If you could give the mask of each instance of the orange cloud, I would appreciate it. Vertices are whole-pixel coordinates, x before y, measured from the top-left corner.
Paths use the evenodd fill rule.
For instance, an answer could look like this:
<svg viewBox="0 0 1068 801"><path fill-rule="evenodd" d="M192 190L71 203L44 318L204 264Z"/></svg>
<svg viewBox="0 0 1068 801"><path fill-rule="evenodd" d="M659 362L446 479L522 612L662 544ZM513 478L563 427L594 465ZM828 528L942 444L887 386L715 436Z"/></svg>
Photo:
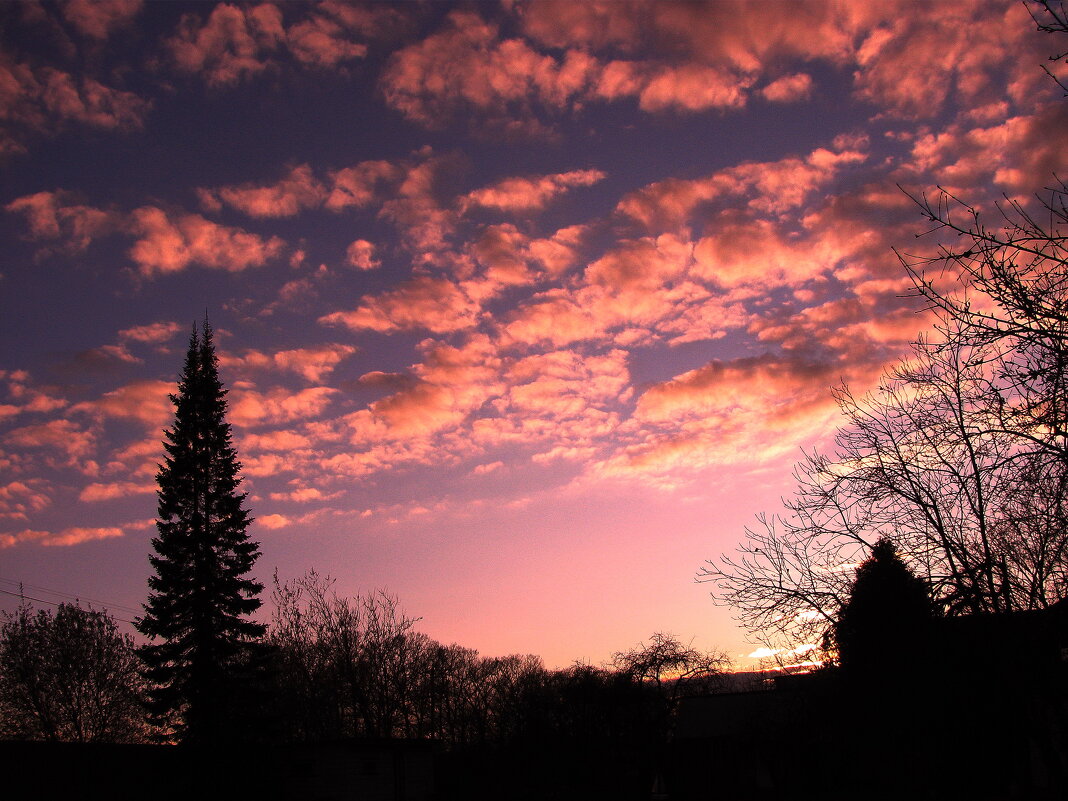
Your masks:
<svg viewBox="0 0 1068 801"><path fill-rule="evenodd" d="M474 206L496 209L509 212L527 212L542 209L554 198L576 187L590 186L604 179L606 174L595 168L541 176L508 178L488 187L470 192L461 199L461 208L466 210Z"/></svg>
<svg viewBox="0 0 1068 801"><path fill-rule="evenodd" d="M811 442L832 431L838 412L828 389L844 377L836 364L765 356L712 363L650 388L641 395L631 422L632 442L619 447L604 460L590 464L580 481L634 480L670 491L682 488L703 470L743 462L752 465L793 458L800 443Z"/></svg>
<svg viewBox="0 0 1068 801"><path fill-rule="evenodd" d="M309 448L311 443L308 437L289 430L280 430L261 434L245 433L241 439L241 451L290 451Z"/></svg>
<svg viewBox="0 0 1068 801"><path fill-rule="evenodd" d="M43 546L71 546L94 540L121 537L124 533L122 529L117 527L98 527L94 528L78 527L71 527L56 533L39 530L25 530L10 534L0 533L0 549L12 547L29 542L35 542Z"/></svg>
<svg viewBox="0 0 1068 801"><path fill-rule="evenodd" d="M50 505L52 499L45 491L44 481L36 480L14 481L0 487L0 518L27 519L29 514L40 511Z"/></svg>
<svg viewBox="0 0 1068 801"><path fill-rule="evenodd" d="M1034 31L1034 25L1022 4L981 3L968 5L935 3L924 7L921 13L897 13L885 19L876 27L868 29L856 55L855 82L859 96L896 115L911 118L930 118L940 113L952 98L962 106L980 106L1004 97L1003 73L1016 74L1023 70L1039 75L1034 67L1048 56L1047 45Z"/></svg>
<svg viewBox="0 0 1068 801"><path fill-rule="evenodd" d="M423 329L438 333L446 333L473 327L477 321L479 306L466 295L458 285L448 280L421 276L402 283L397 288L375 296L366 296L354 311L329 313L318 320L323 324L344 326L354 331L367 330L386 332Z"/></svg>
<svg viewBox="0 0 1068 801"><path fill-rule="evenodd" d="M245 9L222 2L214 7L207 21L202 24L198 15L192 14L183 15L175 35L165 42L175 65L181 71L204 75L208 84L214 86L232 85L243 79L260 73L268 66L269 56L285 38L281 10L267 3Z"/></svg>
<svg viewBox="0 0 1068 801"><path fill-rule="evenodd" d="M173 407L168 398L175 388L173 383L155 380L145 380L134 382L104 394L98 400L82 402L72 407L72 411L83 412L107 417L136 419L152 427L163 426L173 416Z"/></svg>
<svg viewBox="0 0 1068 801"><path fill-rule="evenodd" d="M338 363L355 353L357 349L351 345L329 344L317 347L288 350L269 354L253 350L248 351L242 356L222 355L219 362L226 367L254 369L276 369L295 373L314 383L319 383L334 370Z"/></svg>
<svg viewBox="0 0 1068 801"><path fill-rule="evenodd" d="M866 155L852 142L843 141L837 150L815 149L804 158L790 157L774 162L741 164L695 180L668 179L651 184L624 197L617 206L618 212L639 222L650 230L661 230L674 228L685 223L700 205L730 197L746 199L748 207L764 213L779 214L799 208L815 190L828 184L843 167L865 161Z"/></svg>
<svg viewBox="0 0 1068 801"><path fill-rule="evenodd" d="M341 62L364 57L367 52L366 44L351 41L347 38L345 28L335 20L328 17L316 14L308 19L290 26L287 31L287 43L290 51L299 62L306 64L325 68L334 67Z"/></svg>
<svg viewBox="0 0 1068 801"><path fill-rule="evenodd" d="M84 35L100 40L106 40L113 30L126 26L142 10L143 0L71 0L60 7L64 18Z"/></svg>
<svg viewBox="0 0 1068 801"><path fill-rule="evenodd" d="M111 231L115 226L115 217L107 212L73 202L73 194L58 190L54 193L46 191L18 198L5 206L6 211L24 214L30 228L30 237L37 240L62 239L66 241L68 250L75 252L84 251L93 239Z"/></svg>
<svg viewBox="0 0 1068 801"><path fill-rule="evenodd" d="M813 79L806 73L798 73L784 76L767 85L761 90L761 94L770 102L787 103L808 99L813 89Z"/></svg>
<svg viewBox="0 0 1068 801"><path fill-rule="evenodd" d="M801 236L788 234L775 224L765 220L753 220L740 215L723 214L715 224L709 226L714 233L699 240L694 248L694 275L725 289L748 287L758 293L775 286L800 285L830 273L840 260L850 254L838 250L817 236Z"/></svg>
<svg viewBox="0 0 1068 801"><path fill-rule="evenodd" d="M45 546L71 546L90 541L119 537L124 535L123 529L116 527L74 527L65 529L57 534L51 534L40 540L41 544Z"/></svg>
<svg viewBox="0 0 1068 801"><path fill-rule="evenodd" d="M327 387L313 387L294 393L284 388L276 388L264 393L256 391L244 382L235 382L231 394L230 418L234 424L241 426L251 426L280 423L317 417L328 407L338 390Z"/></svg>
<svg viewBox="0 0 1068 801"><path fill-rule="evenodd" d="M199 215L187 214L171 217L160 208L148 206L133 211L131 228L140 238L129 251L130 256L144 276L180 271L191 264L231 271L239 271L264 264L280 256L284 245L283 241L275 236L267 240L238 228L226 227L209 221Z"/></svg>
<svg viewBox="0 0 1068 801"><path fill-rule="evenodd" d="M426 340L421 346L424 353L423 361L412 368L412 380L396 392L340 420L347 439L360 451L338 454L327 460L327 468L349 475L363 475L402 462L435 463L443 459L455 459L457 452L471 452L473 445L463 432L465 423L490 400L500 395L504 387L500 377L501 361L492 342L485 336L477 335L458 347ZM441 441L443 437L449 437L447 444Z"/></svg>
<svg viewBox="0 0 1068 801"><path fill-rule="evenodd" d="M69 121L103 129L118 130L140 128L150 104L135 94L109 87L86 75L76 78L69 73L49 66L36 68L27 63L19 63L4 54L0 55L0 117L6 123L0 139L0 153L24 152L23 140L26 133L55 134L62 130Z"/></svg>
<svg viewBox="0 0 1068 801"><path fill-rule="evenodd" d="M304 209L319 207L326 198L327 190L314 176L309 165L305 164L291 168L287 176L274 185L258 186L251 184L198 190L202 205L208 210L217 211L224 203L252 217L271 218L294 216Z"/></svg>
<svg viewBox="0 0 1068 801"><path fill-rule="evenodd" d="M602 79L597 92L608 99L614 99L618 96L637 93L641 110L656 112L670 109L693 112L715 108L726 109L743 107L746 102L746 91L753 82L753 78L716 67L693 65L648 67L627 64L622 79ZM618 62L608 64L605 71L607 76L613 66L624 67Z"/></svg>
<svg viewBox="0 0 1068 801"><path fill-rule="evenodd" d="M599 324L589 310L584 309L563 290L551 290L536 296L514 313L503 329L506 341L525 344L548 343L557 347L580 341L599 337L603 331L603 326Z"/></svg>
<svg viewBox="0 0 1068 801"><path fill-rule="evenodd" d="M350 207L361 208L370 204L381 186L401 179L403 172L401 168L386 161L379 160L362 162L352 167L340 169L329 174L329 192L325 202L325 207L332 211L340 211Z"/></svg>
<svg viewBox="0 0 1068 801"><path fill-rule="evenodd" d="M370 242L363 239L358 239L349 244L346 250L346 264L360 270L372 270L381 266L381 262L375 258L375 246Z"/></svg>
<svg viewBox="0 0 1068 801"><path fill-rule="evenodd" d="M7 432L3 437L3 441L7 444L22 448L43 448L57 451L68 456L68 464L75 465L85 460L94 451L96 444L95 435L90 431L84 430L71 421L64 419L56 419L44 423L25 426Z"/></svg>
<svg viewBox="0 0 1068 801"><path fill-rule="evenodd" d="M1029 194L1035 187L1044 185L1060 170L1063 163L1063 146L1048 132L1068 126L1068 110L1062 102L1045 107L1034 114L1011 117L995 126L966 128L959 124L939 133L929 133L918 138L912 147L913 168L921 175L935 173L943 185L966 189L975 188L988 179L1008 193Z"/></svg>
<svg viewBox="0 0 1068 801"><path fill-rule="evenodd" d="M157 322L118 331L120 338L147 344L159 345L172 339L184 327L179 324L172 322Z"/></svg>
<svg viewBox="0 0 1068 801"><path fill-rule="evenodd" d="M259 74L276 65L284 53L288 53L298 64L319 69L338 69L343 62L365 57L367 50L365 39L382 35L403 25L404 14L397 9L385 7L354 7L333 0L297 6L286 16L302 16L286 28L281 10L271 2L248 7L221 3L216 6L204 22L195 14L184 15L174 36L165 42L174 64L180 71L204 75L210 86L230 86Z"/></svg>
<svg viewBox="0 0 1068 801"><path fill-rule="evenodd" d="M118 482L105 484L93 482L84 487L79 494L79 501L93 502L111 500L119 498L125 498L131 495L142 494L151 494L156 492L157 487L154 483Z"/></svg>
<svg viewBox="0 0 1068 801"><path fill-rule="evenodd" d="M276 530L291 525L292 521L284 515L278 514L270 514L266 515L262 515L256 518L257 523L270 530Z"/></svg>
<svg viewBox="0 0 1068 801"><path fill-rule="evenodd" d="M300 503L306 503L314 501L330 500L341 496L343 492L325 493L314 487L299 486L292 490L287 492L278 492L269 494L270 499L278 501L290 501Z"/></svg>
<svg viewBox="0 0 1068 801"><path fill-rule="evenodd" d="M560 60L538 53L520 39L499 40L497 28L469 11L454 11L448 15L445 29L394 54L381 80L382 89L388 103L410 119L429 126L441 125L458 107L471 106L490 113L495 125L513 132L530 131L539 127L523 113L532 98L559 109L587 85L594 62L587 54L571 50Z"/></svg>

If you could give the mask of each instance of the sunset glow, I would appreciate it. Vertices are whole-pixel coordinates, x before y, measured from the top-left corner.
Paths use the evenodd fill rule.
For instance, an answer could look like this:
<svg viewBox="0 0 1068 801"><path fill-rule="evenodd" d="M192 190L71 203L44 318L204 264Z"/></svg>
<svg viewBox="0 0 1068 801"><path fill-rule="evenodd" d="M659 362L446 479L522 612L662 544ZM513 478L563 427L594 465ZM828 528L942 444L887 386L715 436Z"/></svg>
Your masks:
<svg viewBox="0 0 1068 801"><path fill-rule="evenodd" d="M742 667L774 654L749 642L694 578L703 561L732 548L755 513L777 509L800 451L826 447L839 418L829 388L846 381L859 397L927 325L895 253L932 251L911 194L942 186L977 204L1034 193L1063 168L1068 106L1041 67L1054 50L1019 2L599 2L211 4L73 0L64 4L0 4L0 228L5 246L0 268L0 579L138 609L145 598L162 432L193 323L210 315L261 558L258 579L329 573L341 593L388 588L429 636L491 654L536 653L552 666L601 661L661 630L728 653Z"/></svg>

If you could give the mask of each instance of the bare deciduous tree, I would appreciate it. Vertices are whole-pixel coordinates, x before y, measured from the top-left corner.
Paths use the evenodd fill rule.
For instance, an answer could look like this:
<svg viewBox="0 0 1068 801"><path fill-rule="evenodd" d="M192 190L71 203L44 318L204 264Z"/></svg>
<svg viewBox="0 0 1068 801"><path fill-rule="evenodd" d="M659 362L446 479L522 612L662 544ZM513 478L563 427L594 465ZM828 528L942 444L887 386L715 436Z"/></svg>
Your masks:
<svg viewBox="0 0 1068 801"><path fill-rule="evenodd" d="M821 641L846 601L853 571L880 538L890 539L907 565L928 582L938 611L949 615L1041 608L1068 596L1068 184L1058 179L1033 202L1010 197L983 210L945 190L912 197L940 241L931 254L898 254L919 296L938 319L933 337L916 343L912 357L890 372L874 394L857 399L844 387L836 395L845 420L836 437L833 456L810 454L797 468L798 489L781 516L760 516L736 555L709 562L698 578L716 584L715 601L733 607L740 622L768 644L788 647ZM1064 3L1042 0L1029 7L1040 31L1068 34ZM1068 59L1063 52L1050 58L1057 64Z"/></svg>
<svg viewBox="0 0 1068 801"><path fill-rule="evenodd" d="M699 578L716 584L715 601L733 608L741 622L768 644L780 648L821 641L847 597L854 569L880 537L892 540L911 569L926 579L942 614L993 613L1046 606L1065 596L1068 561L1068 534L1064 509L1065 463L1034 446L1033 435L1020 435L1014 387L1004 379L996 345L953 335L935 343L920 341L911 358L888 374L875 394L857 399L843 387L835 395L846 421L836 435L834 457L811 454L796 468L798 487L782 516L760 518L761 527L749 530L737 556L726 556L702 569Z"/></svg>
<svg viewBox="0 0 1068 801"><path fill-rule="evenodd" d="M40 609L35 613L24 604L14 614L6 613L0 626L0 728L5 736L56 741L95 742L140 742L146 739L143 708L144 688L140 675L140 665L131 638L118 632L115 621L107 613L61 603L55 612Z"/></svg>

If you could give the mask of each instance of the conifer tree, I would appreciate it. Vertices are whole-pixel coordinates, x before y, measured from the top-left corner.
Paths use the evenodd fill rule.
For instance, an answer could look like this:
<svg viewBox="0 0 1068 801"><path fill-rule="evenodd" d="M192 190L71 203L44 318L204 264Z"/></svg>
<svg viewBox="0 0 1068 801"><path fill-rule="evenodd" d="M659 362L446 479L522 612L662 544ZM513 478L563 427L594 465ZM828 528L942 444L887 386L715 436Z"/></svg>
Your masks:
<svg viewBox="0 0 1068 801"><path fill-rule="evenodd" d="M136 628L152 641L141 650L151 688L149 707L152 717L184 742L212 743L225 737L228 701L234 697L249 668L252 644L264 634L265 627L247 618L260 607L262 584L248 577L260 551L247 532L251 519L243 504L247 493L239 492L239 465L226 418L226 392L219 380L212 328L206 319L200 337L194 327L177 394L169 396L176 409L173 427L165 432L165 459L158 472L158 536L151 540L155 553L148 558L155 573L149 579L150 594Z"/></svg>
<svg viewBox="0 0 1068 801"><path fill-rule="evenodd" d="M840 663L844 669L865 673L892 671L919 659L934 611L926 583L912 572L899 555L892 540L884 537L873 546L871 554L858 568L849 598L840 611L833 628L833 637L838 649Z"/></svg>

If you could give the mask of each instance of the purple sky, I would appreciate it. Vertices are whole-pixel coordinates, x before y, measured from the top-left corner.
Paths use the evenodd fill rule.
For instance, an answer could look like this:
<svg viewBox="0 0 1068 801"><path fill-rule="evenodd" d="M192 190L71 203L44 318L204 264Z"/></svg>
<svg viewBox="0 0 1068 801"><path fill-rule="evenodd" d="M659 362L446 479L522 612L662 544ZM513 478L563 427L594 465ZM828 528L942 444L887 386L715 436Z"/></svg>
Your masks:
<svg viewBox="0 0 1068 801"><path fill-rule="evenodd" d="M826 447L838 418L828 389L841 380L863 393L924 326L891 245L922 252L924 223L904 193L943 185L974 201L1030 195L1064 167L1068 108L1040 67L1059 44L1039 33L1019 2L928 2L228 4L77 1L0 4L0 349L0 590L25 584L108 602L123 619L145 599L161 436L192 323L211 314L261 557L258 576L292 578L313 567L337 578L340 592L389 588L430 636L495 654L538 653L552 666L602 660L659 630L740 656L755 650L694 577L704 560L732 549L756 511L776 512L801 449Z"/></svg>

